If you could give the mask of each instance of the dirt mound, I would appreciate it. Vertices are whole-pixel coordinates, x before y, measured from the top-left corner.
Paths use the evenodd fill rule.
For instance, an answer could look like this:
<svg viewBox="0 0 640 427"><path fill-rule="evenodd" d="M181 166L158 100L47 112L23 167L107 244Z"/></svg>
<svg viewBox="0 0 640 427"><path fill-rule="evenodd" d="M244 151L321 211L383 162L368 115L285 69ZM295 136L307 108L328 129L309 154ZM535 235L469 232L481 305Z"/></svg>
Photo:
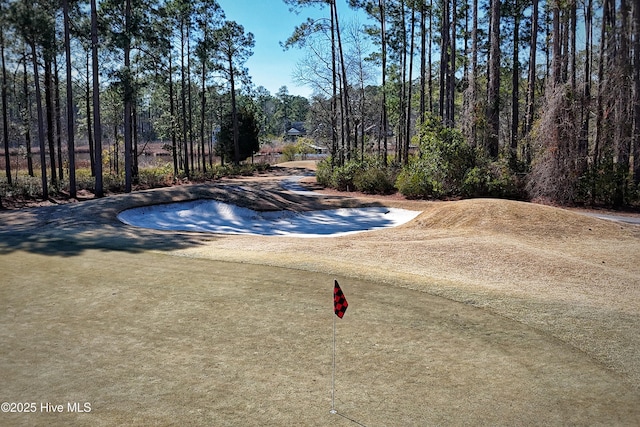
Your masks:
<svg viewBox="0 0 640 427"><path fill-rule="evenodd" d="M629 231L629 226L588 216L559 208L523 202L493 199L472 199L450 202L434 203L411 223L406 226L424 229L438 229L494 233L544 236L560 238L565 237L587 235L593 238L600 234L609 238L623 230Z"/></svg>

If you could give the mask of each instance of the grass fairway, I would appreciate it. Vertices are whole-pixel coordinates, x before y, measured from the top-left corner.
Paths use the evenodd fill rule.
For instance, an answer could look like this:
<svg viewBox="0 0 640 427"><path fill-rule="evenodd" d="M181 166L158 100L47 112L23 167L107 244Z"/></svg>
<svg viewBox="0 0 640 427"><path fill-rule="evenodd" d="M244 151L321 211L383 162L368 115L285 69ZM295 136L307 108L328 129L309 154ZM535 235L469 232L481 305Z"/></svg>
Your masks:
<svg viewBox="0 0 640 427"><path fill-rule="evenodd" d="M17 252L0 258L0 266L6 275L1 289L2 401L37 402L37 414L0 414L1 425L348 425L347 417L365 425L420 425L629 424L638 421L637 394L619 385L620 379L582 353L546 335L483 310L411 290L340 278L351 305L346 316L338 322L338 361L336 385L336 407L343 417L330 414L332 313L331 308L332 276L286 269L226 263L154 253L132 253L91 250L71 258ZM41 402L66 405L70 402L91 402L91 413L40 413Z"/></svg>
<svg viewBox="0 0 640 427"><path fill-rule="evenodd" d="M117 212L128 207L207 196L227 201L238 185L158 190L71 205L0 214L0 402L35 403L36 413L0 413L0 426L225 425L395 426L456 425L640 425L639 352L638 229L545 208L511 202L409 203L400 207L421 207L426 212L407 226L340 238L305 239L177 233L134 229L116 222ZM345 317L337 322L336 416L331 414L332 297L333 279L337 277L350 304ZM249 183L241 190L252 204L265 199L283 205L300 202L264 183L248 194ZM90 412L70 413L68 403L90 403ZM335 199L332 204L370 203Z"/></svg>

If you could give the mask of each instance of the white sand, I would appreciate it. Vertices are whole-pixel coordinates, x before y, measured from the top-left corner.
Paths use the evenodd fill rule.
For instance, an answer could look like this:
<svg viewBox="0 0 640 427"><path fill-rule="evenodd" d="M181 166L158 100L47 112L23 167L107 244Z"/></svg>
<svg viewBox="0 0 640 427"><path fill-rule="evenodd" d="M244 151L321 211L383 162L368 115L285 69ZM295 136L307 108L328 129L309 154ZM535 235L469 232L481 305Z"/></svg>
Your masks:
<svg viewBox="0 0 640 427"><path fill-rule="evenodd" d="M153 229L166 230L273 236L317 237L338 236L396 226L406 223L422 212L387 207L351 208L305 212L279 211L261 212L212 200L198 200L194 201L149 206L122 211L118 216L121 221L129 225Z"/></svg>

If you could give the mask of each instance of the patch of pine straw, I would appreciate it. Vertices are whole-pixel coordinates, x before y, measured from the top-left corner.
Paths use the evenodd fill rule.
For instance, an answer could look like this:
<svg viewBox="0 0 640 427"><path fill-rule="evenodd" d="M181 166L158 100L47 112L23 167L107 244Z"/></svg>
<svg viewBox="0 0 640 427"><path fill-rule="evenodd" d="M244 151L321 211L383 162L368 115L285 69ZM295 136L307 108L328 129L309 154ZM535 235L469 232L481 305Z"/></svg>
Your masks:
<svg viewBox="0 0 640 427"><path fill-rule="evenodd" d="M640 382L640 227L595 218L559 208L505 200L476 199L450 202L426 202L385 200L386 205L424 211L415 220L401 227L336 238L303 239L282 237L228 236L208 245L176 251L181 255L229 261L261 264L350 276L417 290L480 307L543 331L585 352L609 368L619 373L637 388Z"/></svg>

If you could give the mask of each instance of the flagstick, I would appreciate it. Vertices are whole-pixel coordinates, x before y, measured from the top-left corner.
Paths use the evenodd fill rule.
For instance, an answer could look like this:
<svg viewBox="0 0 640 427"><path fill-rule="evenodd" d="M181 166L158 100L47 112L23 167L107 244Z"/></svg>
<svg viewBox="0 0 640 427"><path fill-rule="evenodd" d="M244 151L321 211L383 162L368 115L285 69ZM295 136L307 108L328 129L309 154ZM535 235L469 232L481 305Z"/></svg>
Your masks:
<svg viewBox="0 0 640 427"><path fill-rule="evenodd" d="M333 361L332 366L333 364L332 375L332 395L331 393L332 403L330 413L335 414L338 412L335 409L335 402L334 398L335 392L335 382L336 360L336 316L332 310L333 324Z"/></svg>

